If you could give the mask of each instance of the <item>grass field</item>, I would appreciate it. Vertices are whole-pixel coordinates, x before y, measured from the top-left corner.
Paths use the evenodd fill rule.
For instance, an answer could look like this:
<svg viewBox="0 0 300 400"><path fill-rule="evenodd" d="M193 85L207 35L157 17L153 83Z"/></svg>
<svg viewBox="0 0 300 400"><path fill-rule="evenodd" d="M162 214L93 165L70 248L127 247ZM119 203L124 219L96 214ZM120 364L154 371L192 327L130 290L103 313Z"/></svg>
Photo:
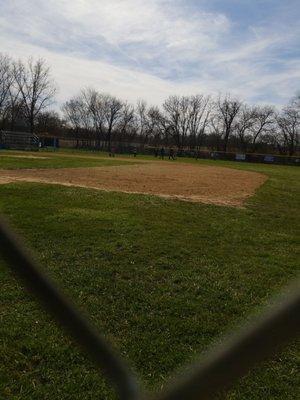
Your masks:
<svg viewBox="0 0 300 400"><path fill-rule="evenodd" d="M112 159L100 157L96 157L93 155L74 154L67 152L62 155L59 153L49 153L45 152L35 153L26 153L24 158L22 156L22 152L16 152L12 153L7 151L1 156L0 154L0 169L21 169L44 168L74 168L95 167L111 165L120 165L130 163L125 160L118 160L115 158Z"/></svg>
<svg viewBox="0 0 300 400"><path fill-rule="evenodd" d="M13 183L0 186L0 209L24 236L51 277L55 279L98 328L130 362L147 388L159 389L174 372L204 351L214 342L261 309L273 295L299 274L299 219L300 169L293 167L206 161L196 161L200 165L216 165L264 173L270 178L242 208L237 208L166 200L153 196L129 194L34 183ZM0 399L28 400L47 399L54 400L115 398L108 387L90 362L71 340L65 335L14 278L2 262L0 268ZM299 346L294 342L273 360L255 369L230 392L226 399L260 400L265 399L296 399L300 398L299 381ZM127 161L98 159L85 153L36 154L48 159L28 159L1 156L11 151L0 156L0 168L40 168L89 167L122 163Z"/></svg>

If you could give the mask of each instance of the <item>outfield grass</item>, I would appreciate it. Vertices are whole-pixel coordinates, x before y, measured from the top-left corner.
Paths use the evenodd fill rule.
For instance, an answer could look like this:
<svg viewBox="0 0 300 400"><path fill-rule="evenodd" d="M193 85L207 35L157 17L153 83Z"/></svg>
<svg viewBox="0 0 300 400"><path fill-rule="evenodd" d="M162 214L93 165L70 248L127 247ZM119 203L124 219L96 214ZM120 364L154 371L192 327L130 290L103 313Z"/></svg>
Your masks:
<svg viewBox="0 0 300 400"><path fill-rule="evenodd" d="M14 152L8 151L0 151L0 169L11 169L54 168L74 168L97 167L114 165L131 164L135 160L121 160L117 158L109 158L107 155L101 154L101 158L99 155L93 155L78 152L74 154L66 152L52 153L43 152L35 153ZM39 157L41 158L34 158Z"/></svg>
<svg viewBox="0 0 300 400"><path fill-rule="evenodd" d="M199 164L219 165L262 172L270 178L249 201L243 209L165 200L152 196L109 193L94 190L33 183L11 184L0 186L0 209L24 236L48 272L88 315L101 332L131 361L132 365L148 388L160 388L171 374L254 313L258 312L282 287L299 274L298 254L300 170L294 167L207 161L197 160ZM1 288L0 295L0 399L49 399L53 400L109 398L113 395L91 363L26 292L2 263L0 269ZM299 346L294 342L273 360L257 368L238 384L227 398L236 400L299 399ZM24 159L14 159L11 168L24 167ZM71 158L74 168L82 161ZM42 160L34 160L35 167Z"/></svg>

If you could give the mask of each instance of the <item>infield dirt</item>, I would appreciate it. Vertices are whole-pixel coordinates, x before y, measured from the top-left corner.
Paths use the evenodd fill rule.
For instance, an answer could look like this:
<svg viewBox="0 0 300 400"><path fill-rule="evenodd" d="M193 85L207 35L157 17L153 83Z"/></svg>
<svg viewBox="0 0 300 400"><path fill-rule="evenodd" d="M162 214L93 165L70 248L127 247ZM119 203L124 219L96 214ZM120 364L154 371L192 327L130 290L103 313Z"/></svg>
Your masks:
<svg viewBox="0 0 300 400"><path fill-rule="evenodd" d="M0 184L23 181L65 185L90 188L99 190L146 194L195 202L211 203L221 205L242 206L246 199L253 195L258 188L266 181L267 177L259 173L214 166L198 166L192 164L156 162L151 163L115 166L108 166L92 168L33 169L5 170L0 170Z"/></svg>

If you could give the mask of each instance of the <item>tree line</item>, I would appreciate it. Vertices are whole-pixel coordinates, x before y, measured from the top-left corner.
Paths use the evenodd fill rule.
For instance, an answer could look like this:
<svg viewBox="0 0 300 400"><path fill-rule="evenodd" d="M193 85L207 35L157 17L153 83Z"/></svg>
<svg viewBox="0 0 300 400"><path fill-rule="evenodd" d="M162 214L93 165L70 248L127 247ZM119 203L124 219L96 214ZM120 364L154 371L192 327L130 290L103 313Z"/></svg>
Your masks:
<svg viewBox="0 0 300 400"><path fill-rule="evenodd" d="M26 62L14 60L0 52L0 129L16 130L21 126L31 132L47 132L75 138L85 139L93 143L96 148L104 143L109 150L114 141L156 146L175 146L179 149L199 149L204 147L216 150L226 151L232 148L245 152L270 151L293 155L299 150L300 108L300 95L296 96L284 107L280 111L271 105L250 105L228 94L215 97L202 94L183 96L174 95L167 98L160 107L147 104L144 100L139 100L135 105L109 94L90 88L84 88L75 96L66 101L62 106L59 113L50 109L55 100L56 86L51 77L50 70L46 62L41 59L36 60L29 58Z"/></svg>

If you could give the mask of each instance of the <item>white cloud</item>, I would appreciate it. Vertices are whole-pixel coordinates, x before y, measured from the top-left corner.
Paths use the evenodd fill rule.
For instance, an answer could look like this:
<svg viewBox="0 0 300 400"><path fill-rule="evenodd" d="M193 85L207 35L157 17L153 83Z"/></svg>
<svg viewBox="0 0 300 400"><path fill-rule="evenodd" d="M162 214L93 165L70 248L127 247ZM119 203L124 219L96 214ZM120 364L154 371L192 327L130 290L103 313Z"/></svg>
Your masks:
<svg viewBox="0 0 300 400"><path fill-rule="evenodd" d="M142 97L153 103L161 103L164 98L171 93L188 93L229 91L246 99L253 100L257 97L269 97L270 101L281 103L293 95L300 78L300 73L297 67L297 58L289 59L280 56L281 49L294 48L299 32L291 27L284 29L269 29L267 23L263 26L250 26L245 37L225 15L216 11L206 11L199 6L192 8L188 7L185 0L47 0L0 0L2 11L0 18L0 51L9 52L13 57L43 56L51 66L54 77L60 87L59 102L63 101L84 86L94 86L100 90L107 91L132 101Z"/></svg>
<svg viewBox="0 0 300 400"><path fill-rule="evenodd" d="M159 57L167 62L175 62L180 57L188 57L192 60L196 60L204 51L216 48L219 39L229 30L230 24L228 19L222 14L204 12L200 10L192 13L185 9L183 1L179 0L172 1L158 0L147 1L141 0L52 0L46 1L30 0L18 2L17 8L14 0L4 3L3 14L1 24L7 24L4 30L12 31L12 34L23 34L23 40L39 42L45 45L54 45L56 40L57 47L77 35L84 41L82 47L88 46L88 39L95 38L98 42L105 41L113 50L126 51L126 57L140 63L144 60L155 59L159 62ZM62 36L58 31L63 31L67 36ZM69 49L72 51L72 41Z"/></svg>
<svg viewBox="0 0 300 400"><path fill-rule="evenodd" d="M194 44L195 38L200 39L205 38L208 43L199 41L199 47L204 46L213 45L213 40L212 33L220 35L229 28L229 20L223 15L201 12L200 11L193 14L185 13L182 7L182 2L176 4L176 1L170 2L158 0L145 2L144 0L116 0L112 1L98 0L91 0L87 1L77 0L71 2L64 0L62 4L61 12L67 19L82 26L91 34L99 34L112 44L117 45L140 42L147 44L163 44L169 47L185 48L188 43Z"/></svg>
<svg viewBox="0 0 300 400"><path fill-rule="evenodd" d="M88 60L76 56L57 54L48 50L31 45L26 45L14 41L6 40L2 49L5 53L12 54L22 59L26 59L29 54L33 54L37 57L44 58L51 67L52 75L59 88L57 99L59 104L63 103L66 99L78 93L81 87L93 87L104 92L109 92L124 99L127 99L133 102L140 98L144 98L150 103L160 104L169 95L175 93L187 93L192 89L187 85L177 85L146 73L131 70L127 68L114 66L105 62Z"/></svg>

